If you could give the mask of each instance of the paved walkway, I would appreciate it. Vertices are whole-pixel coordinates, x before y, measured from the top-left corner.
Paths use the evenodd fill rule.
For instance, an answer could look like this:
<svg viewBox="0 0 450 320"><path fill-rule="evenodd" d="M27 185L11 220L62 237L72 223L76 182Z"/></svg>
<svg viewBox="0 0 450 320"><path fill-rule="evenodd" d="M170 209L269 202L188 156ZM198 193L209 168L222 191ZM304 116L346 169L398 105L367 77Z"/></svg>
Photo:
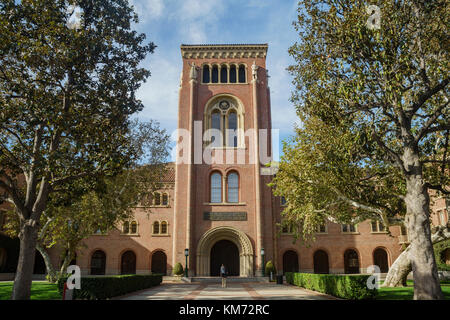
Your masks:
<svg viewBox="0 0 450 320"><path fill-rule="evenodd" d="M114 298L120 300L253 300L325 300L336 299L336 298L323 294L288 285L279 285L271 283L234 283L228 284L227 288L222 288L221 284L211 283L164 283L156 287L131 293L120 297Z"/></svg>

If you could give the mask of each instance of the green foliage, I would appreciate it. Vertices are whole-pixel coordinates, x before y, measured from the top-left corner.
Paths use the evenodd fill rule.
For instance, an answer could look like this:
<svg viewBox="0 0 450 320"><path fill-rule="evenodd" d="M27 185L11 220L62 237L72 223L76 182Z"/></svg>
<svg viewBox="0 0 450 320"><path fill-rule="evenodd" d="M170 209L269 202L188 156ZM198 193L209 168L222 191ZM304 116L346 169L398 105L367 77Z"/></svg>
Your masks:
<svg viewBox="0 0 450 320"><path fill-rule="evenodd" d="M39 281L34 281L31 287L31 291L30 300L61 300L61 295L58 291L57 283L47 283ZM10 300L11 298L13 287L13 281L0 281L0 300Z"/></svg>
<svg viewBox="0 0 450 320"><path fill-rule="evenodd" d="M377 289L368 289L367 284L367 279L371 276L367 275L342 275L320 274L298 273L286 272L286 282L293 285L335 296L341 298L355 300L374 299L377 294Z"/></svg>
<svg viewBox="0 0 450 320"><path fill-rule="evenodd" d="M183 275L184 270L182 264L178 262L179 263L176 263L173 269L173 274L176 275Z"/></svg>
<svg viewBox="0 0 450 320"><path fill-rule="evenodd" d="M276 269L272 261L273 260L270 260L266 263L265 268L265 274L266 276L270 276L271 271L274 277L276 274Z"/></svg>
<svg viewBox="0 0 450 320"><path fill-rule="evenodd" d="M286 142L277 174L272 184L276 195L285 196L287 204L282 217L299 226L297 237L310 238L317 227L328 219L344 223L354 220L376 219L387 225L400 223L406 212L407 181L410 176L409 168L417 165L425 189L443 190L450 185L447 160L450 127L448 122L449 106L445 96L449 81L448 74L449 52L446 48L448 6L445 1L419 2L377 1L381 11L381 29L369 29L365 23L370 17L366 10L366 4L360 1L314 0L301 0L298 4L298 19L295 24L299 40L288 50L296 63L289 67L296 88L291 97L302 123L293 139Z"/></svg>
<svg viewBox="0 0 450 320"><path fill-rule="evenodd" d="M446 271L450 271L450 265L446 264L443 260L443 255L444 251L448 249L450 250L450 239L443 241L434 245L434 251L437 264L438 268L438 270Z"/></svg>
<svg viewBox="0 0 450 320"><path fill-rule="evenodd" d="M162 275L156 274L151 275L124 275L112 276L90 277L81 277L81 289L74 289L74 299L86 299L90 300L105 299L111 298L117 296L123 295L127 293L160 285L162 281ZM65 282L67 281L67 277L64 277L58 280L58 289L62 297Z"/></svg>

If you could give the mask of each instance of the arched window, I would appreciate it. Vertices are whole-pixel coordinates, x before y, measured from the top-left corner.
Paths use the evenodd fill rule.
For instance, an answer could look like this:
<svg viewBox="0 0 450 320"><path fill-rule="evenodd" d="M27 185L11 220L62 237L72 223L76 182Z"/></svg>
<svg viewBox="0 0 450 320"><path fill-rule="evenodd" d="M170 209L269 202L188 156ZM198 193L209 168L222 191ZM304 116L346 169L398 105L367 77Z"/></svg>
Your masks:
<svg viewBox="0 0 450 320"><path fill-rule="evenodd" d="M167 227L168 225L166 221L162 221L161 224L161 234L166 234L168 233L168 229Z"/></svg>
<svg viewBox="0 0 450 320"><path fill-rule="evenodd" d="M154 204L157 206L161 205L161 198L159 193L155 193L154 196Z"/></svg>
<svg viewBox="0 0 450 320"><path fill-rule="evenodd" d="M238 139L237 134L238 124L237 113L234 111L230 111L227 118L227 146L230 147L237 147L238 143Z"/></svg>
<svg viewBox="0 0 450 320"><path fill-rule="evenodd" d="M220 111L216 110L212 113L211 118L211 125L212 133L211 142L214 147L218 147L222 146L222 140L221 119L221 115Z"/></svg>
<svg viewBox="0 0 450 320"><path fill-rule="evenodd" d="M101 250L97 250L92 254L91 259L91 267L90 271L91 275L103 275L105 274L106 260L106 254Z"/></svg>
<svg viewBox="0 0 450 320"><path fill-rule="evenodd" d="M218 83L219 76L219 72L217 64L216 66L215 64L212 68L212 81L210 82L214 83Z"/></svg>
<svg viewBox="0 0 450 320"><path fill-rule="evenodd" d="M230 79L230 83L236 83L237 81L237 76L236 67L235 65L231 65L230 68L230 73L229 75Z"/></svg>
<svg viewBox="0 0 450 320"><path fill-rule="evenodd" d="M204 65L203 68L203 75L202 80L203 78L203 83L209 83L210 81L210 69L208 65Z"/></svg>
<svg viewBox="0 0 450 320"><path fill-rule="evenodd" d="M137 234L137 223L136 221L132 221L131 224L131 234Z"/></svg>
<svg viewBox="0 0 450 320"><path fill-rule="evenodd" d="M220 173L216 172L211 175L210 181L211 191L211 203L221 203L222 201L222 177Z"/></svg>
<svg viewBox="0 0 450 320"><path fill-rule="evenodd" d="M239 201L239 178L237 173L236 172L232 172L228 174L227 181L227 202L234 203L238 203Z"/></svg>
<svg viewBox="0 0 450 320"><path fill-rule="evenodd" d="M227 65L226 67L225 65L221 67L220 79L221 83L227 83L228 81L228 70Z"/></svg>
<svg viewBox="0 0 450 320"><path fill-rule="evenodd" d="M159 234L160 230L159 226L159 222L157 221L156 220L153 224L153 234Z"/></svg>
<svg viewBox="0 0 450 320"><path fill-rule="evenodd" d="M130 229L130 226L128 221L127 221L123 223L123 232L124 234L128 234Z"/></svg>
<svg viewBox="0 0 450 320"><path fill-rule="evenodd" d="M240 65L239 68L239 83L246 83L246 72L245 67L244 65Z"/></svg>
<svg viewBox="0 0 450 320"><path fill-rule="evenodd" d="M162 200L162 204L165 206L169 205L168 204L168 195L167 193L163 193Z"/></svg>

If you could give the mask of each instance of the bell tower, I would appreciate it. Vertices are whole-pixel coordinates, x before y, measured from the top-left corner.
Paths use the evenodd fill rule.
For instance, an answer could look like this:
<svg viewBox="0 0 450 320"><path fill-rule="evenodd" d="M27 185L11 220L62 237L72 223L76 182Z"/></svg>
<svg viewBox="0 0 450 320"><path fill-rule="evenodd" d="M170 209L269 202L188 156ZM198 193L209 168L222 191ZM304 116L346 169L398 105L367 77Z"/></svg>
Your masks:
<svg viewBox="0 0 450 320"><path fill-rule="evenodd" d="M176 161L173 248L172 265L180 261L184 266L186 248L188 251L189 276L208 276L217 274L217 266L228 263L230 275L249 276L261 275L264 257L272 257L274 253L274 234L271 190L267 185L271 177L264 175L264 165L271 161L271 123L270 94L266 66L267 44L218 44L212 45L180 45L183 64L180 81L179 96L177 157Z"/></svg>

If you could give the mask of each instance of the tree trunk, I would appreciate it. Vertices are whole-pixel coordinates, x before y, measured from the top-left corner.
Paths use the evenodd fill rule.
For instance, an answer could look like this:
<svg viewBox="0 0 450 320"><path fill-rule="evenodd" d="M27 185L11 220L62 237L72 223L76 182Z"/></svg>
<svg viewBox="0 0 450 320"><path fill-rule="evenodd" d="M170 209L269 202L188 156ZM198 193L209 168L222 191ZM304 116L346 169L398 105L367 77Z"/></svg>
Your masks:
<svg viewBox="0 0 450 320"><path fill-rule="evenodd" d="M57 280L57 275L47 251L45 250L39 242L37 242L36 248L41 254L44 260L46 266L47 276L47 280L53 283L55 283L58 279Z"/></svg>
<svg viewBox="0 0 450 320"><path fill-rule="evenodd" d="M38 228L37 224L31 225L27 221L22 224L19 236L20 242L20 247L18 263L14 283L12 295L12 300L29 300L30 298L32 281L32 276L34 267L36 247Z"/></svg>
<svg viewBox="0 0 450 320"><path fill-rule="evenodd" d="M399 287L406 286L406 282L408 274L412 271L411 260L410 262L409 256L410 246L408 246L398 257L395 261L390 268L385 280L382 285L382 287Z"/></svg>
<svg viewBox="0 0 450 320"><path fill-rule="evenodd" d="M408 171L406 178L407 193L405 197L405 201L407 210L405 221L408 228L408 233L411 241L409 253L414 279L414 300L428 300L443 299L443 295L441 290L431 237L431 232L429 206L430 202L428 192L424 185L422 177L422 170L418 155L413 150L409 149L404 155L405 166Z"/></svg>

